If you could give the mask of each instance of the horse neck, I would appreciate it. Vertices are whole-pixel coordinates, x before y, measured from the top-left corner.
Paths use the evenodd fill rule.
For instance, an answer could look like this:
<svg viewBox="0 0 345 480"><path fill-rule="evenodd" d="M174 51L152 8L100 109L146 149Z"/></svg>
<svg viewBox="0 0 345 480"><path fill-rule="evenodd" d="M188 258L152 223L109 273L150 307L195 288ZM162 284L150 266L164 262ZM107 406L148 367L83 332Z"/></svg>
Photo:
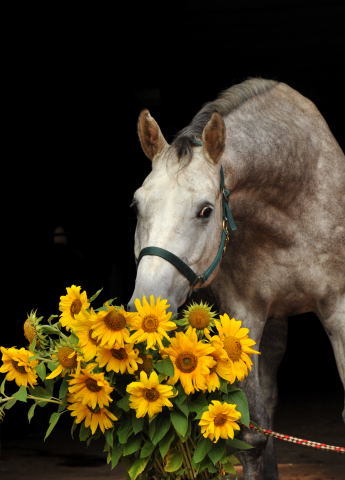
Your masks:
<svg viewBox="0 0 345 480"><path fill-rule="evenodd" d="M327 124L314 105L310 101L288 86L282 84L265 95L251 100L225 118L227 137L223 160L227 186L231 189L235 197L250 192L251 199L285 208L302 196L304 204L307 196L314 194L316 185L322 182L334 183L329 173L330 165L344 164L341 150L328 128Z"/></svg>

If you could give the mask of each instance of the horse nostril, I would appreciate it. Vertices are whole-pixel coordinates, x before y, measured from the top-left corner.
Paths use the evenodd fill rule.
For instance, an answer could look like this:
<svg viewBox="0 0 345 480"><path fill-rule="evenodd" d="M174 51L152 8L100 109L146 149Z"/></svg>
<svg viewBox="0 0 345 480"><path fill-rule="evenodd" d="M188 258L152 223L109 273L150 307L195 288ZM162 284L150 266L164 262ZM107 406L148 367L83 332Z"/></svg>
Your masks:
<svg viewBox="0 0 345 480"><path fill-rule="evenodd" d="M126 309L129 313L130 312L134 311L134 305L132 303L128 303Z"/></svg>

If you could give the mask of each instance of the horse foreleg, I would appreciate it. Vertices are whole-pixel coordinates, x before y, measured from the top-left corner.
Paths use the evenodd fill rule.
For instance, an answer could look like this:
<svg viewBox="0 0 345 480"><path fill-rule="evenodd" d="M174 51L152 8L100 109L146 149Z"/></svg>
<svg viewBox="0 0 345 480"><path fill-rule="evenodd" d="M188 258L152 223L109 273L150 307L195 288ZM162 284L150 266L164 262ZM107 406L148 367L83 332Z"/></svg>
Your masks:
<svg viewBox="0 0 345 480"><path fill-rule="evenodd" d="M277 374L279 366L284 355L286 349L288 325L286 318L271 318L267 320L260 346L261 355L259 359L259 378L264 401L268 416L268 421L267 428L273 429L273 423L274 415L278 399ZM265 480L277 480L278 474L274 442L273 438L269 437L265 448L264 461L264 476Z"/></svg>
<svg viewBox="0 0 345 480"><path fill-rule="evenodd" d="M324 304L320 306L318 314L320 320L323 325L332 345L339 374L345 393L345 295L331 305L328 303L326 308ZM345 422L345 399L344 401L344 408L342 413L344 422Z"/></svg>

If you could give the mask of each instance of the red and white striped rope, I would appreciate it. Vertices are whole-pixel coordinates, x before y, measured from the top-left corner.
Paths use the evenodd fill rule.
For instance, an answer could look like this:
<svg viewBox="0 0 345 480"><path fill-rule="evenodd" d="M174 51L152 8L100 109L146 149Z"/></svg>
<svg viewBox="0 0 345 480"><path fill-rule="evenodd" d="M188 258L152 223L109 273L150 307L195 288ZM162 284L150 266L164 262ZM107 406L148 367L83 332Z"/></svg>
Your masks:
<svg viewBox="0 0 345 480"><path fill-rule="evenodd" d="M288 435L275 432L271 430L260 427L252 423L248 425L250 429L255 430L268 436L271 436L281 440L297 444L324 450L328 450L344 454L345 452L345 447L339 446L328 445L326 444L298 438Z"/></svg>

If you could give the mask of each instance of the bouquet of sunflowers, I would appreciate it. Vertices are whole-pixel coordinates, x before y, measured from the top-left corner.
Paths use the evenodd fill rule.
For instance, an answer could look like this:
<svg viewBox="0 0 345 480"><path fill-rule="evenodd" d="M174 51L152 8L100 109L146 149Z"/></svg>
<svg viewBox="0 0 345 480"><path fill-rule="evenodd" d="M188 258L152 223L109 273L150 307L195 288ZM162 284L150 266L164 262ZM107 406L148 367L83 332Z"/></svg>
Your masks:
<svg viewBox="0 0 345 480"><path fill-rule="evenodd" d="M100 291L90 298L80 286L72 285L60 299L58 315L53 315L45 322L33 310L24 323L24 335L28 343L26 348L1 348L2 356L1 372L6 374L0 388L0 417L17 402L27 402L29 422L33 417L36 407L55 403L56 411L51 414L45 438L49 436L62 415L69 414L73 417L71 434L77 430L81 441L89 442L93 439L103 437L107 461L113 468L127 462L127 478L178 480L220 479L228 475L236 475L237 453L252 447L234 436L242 427L249 424L248 406L245 394L237 384L248 375L252 365L250 355L259 353L252 348L255 342L248 337L249 329L242 327L241 321L229 317L226 313L218 316L206 302L192 303L179 318L172 318L167 299L144 298L135 300L136 312L129 312L122 306L113 305L114 299L108 301L98 308L92 306ZM14 394L6 395L6 381L14 381L19 388Z"/></svg>

